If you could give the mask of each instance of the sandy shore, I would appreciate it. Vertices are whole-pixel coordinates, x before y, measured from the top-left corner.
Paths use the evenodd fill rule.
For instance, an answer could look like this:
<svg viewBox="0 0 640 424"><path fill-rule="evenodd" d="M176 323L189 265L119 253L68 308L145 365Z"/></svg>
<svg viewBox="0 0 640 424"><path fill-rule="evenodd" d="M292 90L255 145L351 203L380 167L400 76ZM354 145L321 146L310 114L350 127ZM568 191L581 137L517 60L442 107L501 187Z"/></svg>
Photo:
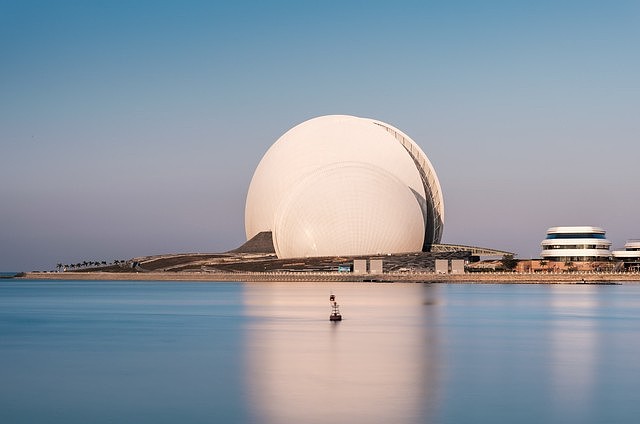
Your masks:
<svg viewBox="0 0 640 424"><path fill-rule="evenodd" d="M244 273L176 272L154 272L122 273L98 272L29 272L21 279L58 280L133 281L233 281L256 282L282 281L317 282L327 281L338 282L360 282L364 281L381 282L426 282L449 283L494 283L555 284L598 284L624 282L640 282L640 273L603 273L545 274L523 273L476 273L454 274L416 273L388 273L375 275L371 274L362 275L345 273L283 272Z"/></svg>

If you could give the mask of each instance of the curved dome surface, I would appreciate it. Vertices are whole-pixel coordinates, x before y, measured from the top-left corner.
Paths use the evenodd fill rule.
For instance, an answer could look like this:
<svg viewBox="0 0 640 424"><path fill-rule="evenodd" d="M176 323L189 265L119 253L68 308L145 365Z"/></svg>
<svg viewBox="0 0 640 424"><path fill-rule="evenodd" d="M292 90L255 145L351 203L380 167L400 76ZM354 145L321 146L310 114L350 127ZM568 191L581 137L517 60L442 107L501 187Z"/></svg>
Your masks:
<svg viewBox="0 0 640 424"><path fill-rule="evenodd" d="M295 202L291 197L294 191L310 202L316 194L310 191L312 186L315 191L322 192L320 183L313 183L305 192L298 184L317 172L340 164L351 170L342 176L342 184L334 186L333 198L325 199L332 212L325 208L326 213L340 215L343 211L345 193L352 181L359 179L352 172L371 175L370 170L377 169L380 175L392 176L394 180L411 192L421 212L423 232L420 236L424 245L414 250L439 242L441 237L444 213L441 189L433 167L426 156L413 140L397 129L380 121L344 115L330 115L312 119L298 125L287 132L274 143L261 160L254 174L248 191L245 213L245 227L248 240L261 231L272 231L274 240L285 240L277 232L285 231L286 225L276 226L276 220L282 220L283 204ZM388 202L387 194L379 191L379 202ZM369 212L362 209L360 219ZM383 237L379 228L372 231ZM358 193L352 192L350 196L359 197ZM308 255L292 253L295 257ZM394 254L399 251L387 251Z"/></svg>
<svg viewBox="0 0 640 424"><path fill-rule="evenodd" d="M426 228L424 244L424 248L429 248L430 244L439 243L441 239L444 225L444 201L439 180L430 161L418 145L408 136L398 129L388 124L378 121L371 121L384 128L393 135L396 140L401 143L413 160L421 176L425 193L425 200L426 206L423 211L425 219Z"/></svg>
<svg viewBox="0 0 640 424"><path fill-rule="evenodd" d="M423 242L424 226L422 210L413 193L403 182L383 169L369 164L346 162L324 167L303 179L291 190L276 212L273 234L276 253L279 258L375 254L413 252L420 250ZM340 205L336 209L336 199Z"/></svg>

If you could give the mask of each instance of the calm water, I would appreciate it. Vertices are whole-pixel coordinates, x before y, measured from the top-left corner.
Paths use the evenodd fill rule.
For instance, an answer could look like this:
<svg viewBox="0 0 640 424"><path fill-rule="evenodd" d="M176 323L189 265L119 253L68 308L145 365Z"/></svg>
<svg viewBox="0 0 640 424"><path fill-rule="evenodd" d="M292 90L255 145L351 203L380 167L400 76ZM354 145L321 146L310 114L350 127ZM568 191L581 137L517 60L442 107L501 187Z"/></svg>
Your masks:
<svg viewBox="0 0 640 424"><path fill-rule="evenodd" d="M368 284L100 282L36 282L0 280L0 423L15 423L503 423L633 423L640 417L640 285L594 286ZM339 323L328 322L330 292L335 293L345 319Z"/></svg>

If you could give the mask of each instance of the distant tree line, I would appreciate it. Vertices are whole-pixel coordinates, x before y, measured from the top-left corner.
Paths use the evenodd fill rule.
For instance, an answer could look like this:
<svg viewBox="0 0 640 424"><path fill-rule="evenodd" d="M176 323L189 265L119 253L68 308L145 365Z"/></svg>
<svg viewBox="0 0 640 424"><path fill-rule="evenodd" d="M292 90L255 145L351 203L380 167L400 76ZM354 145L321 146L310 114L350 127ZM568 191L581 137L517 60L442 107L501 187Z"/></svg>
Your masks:
<svg viewBox="0 0 640 424"><path fill-rule="evenodd" d="M62 263L57 263L56 268L59 271L63 270L78 269L84 269L117 265L123 266L128 262L124 260L114 260L110 262L104 261L86 261L75 263L66 264Z"/></svg>

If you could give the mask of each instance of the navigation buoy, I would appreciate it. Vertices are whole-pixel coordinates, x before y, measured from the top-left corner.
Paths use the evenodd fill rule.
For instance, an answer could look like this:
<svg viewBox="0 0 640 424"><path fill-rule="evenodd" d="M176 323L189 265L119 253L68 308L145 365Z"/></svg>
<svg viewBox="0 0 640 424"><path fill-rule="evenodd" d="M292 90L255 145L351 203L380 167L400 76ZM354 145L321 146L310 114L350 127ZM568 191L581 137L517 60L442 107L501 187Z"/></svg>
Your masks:
<svg viewBox="0 0 640 424"><path fill-rule="evenodd" d="M330 321L341 321L342 319L342 315L340 314L339 307L335 299L335 295L331 294L329 298L331 307Z"/></svg>

